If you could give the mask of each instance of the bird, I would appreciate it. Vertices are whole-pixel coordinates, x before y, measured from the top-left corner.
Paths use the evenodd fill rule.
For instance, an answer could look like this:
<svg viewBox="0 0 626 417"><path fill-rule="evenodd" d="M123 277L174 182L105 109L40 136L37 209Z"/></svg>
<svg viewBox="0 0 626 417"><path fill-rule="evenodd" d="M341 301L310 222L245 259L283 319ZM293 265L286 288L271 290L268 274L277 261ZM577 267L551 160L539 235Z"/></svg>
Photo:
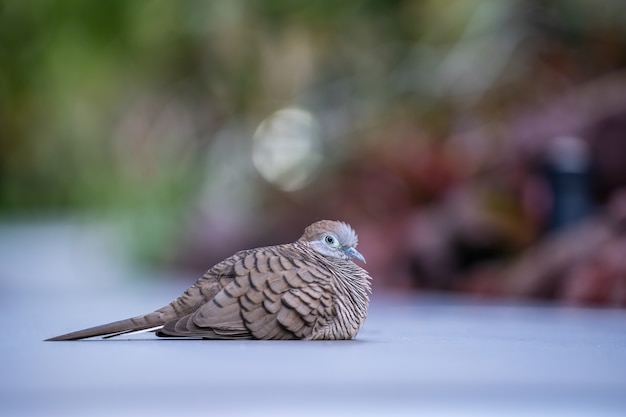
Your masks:
<svg viewBox="0 0 626 417"><path fill-rule="evenodd" d="M345 222L330 220L320 220L306 227L301 237L295 242L240 251L213 266L181 295L169 304L150 313L81 330L46 339L46 341L70 341L100 336L104 339L142 331L153 331L160 337L191 339L328 340L346 340L354 338L365 321L371 292L371 277L367 271L356 264L355 260L365 263L365 258L357 249L358 237L353 228Z"/></svg>

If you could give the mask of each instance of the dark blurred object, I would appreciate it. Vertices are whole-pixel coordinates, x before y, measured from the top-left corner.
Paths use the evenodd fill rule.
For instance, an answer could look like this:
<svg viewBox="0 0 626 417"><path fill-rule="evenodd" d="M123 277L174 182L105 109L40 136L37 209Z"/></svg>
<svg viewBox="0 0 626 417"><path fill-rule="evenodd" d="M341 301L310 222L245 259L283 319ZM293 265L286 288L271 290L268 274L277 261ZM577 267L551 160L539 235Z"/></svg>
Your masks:
<svg viewBox="0 0 626 417"><path fill-rule="evenodd" d="M551 202L552 202L548 221L548 230L553 231L572 225L588 216L592 210L590 185L591 179L591 164L586 142L579 138L571 136L564 136L553 139L549 148L544 168L544 171L549 190Z"/></svg>

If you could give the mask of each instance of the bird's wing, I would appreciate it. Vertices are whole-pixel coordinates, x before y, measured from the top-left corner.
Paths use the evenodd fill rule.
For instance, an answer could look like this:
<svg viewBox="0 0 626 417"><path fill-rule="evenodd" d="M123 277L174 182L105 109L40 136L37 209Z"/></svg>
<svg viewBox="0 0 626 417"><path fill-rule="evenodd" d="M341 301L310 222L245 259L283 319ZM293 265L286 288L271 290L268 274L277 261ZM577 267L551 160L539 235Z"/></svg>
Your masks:
<svg viewBox="0 0 626 417"><path fill-rule="evenodd" d="M314 330L327 324L334 313L333 306L333 292L330 284L331 276L330 272L311 259L300 258L285 246L280 246L242 252L231 258L233 261L230 268L221 265L220 271L223 275L219 279L224 286L213 298L202 305L193 313L182 318L166 324L160 332L162 336L181 336L223 339L242 338L271 339L300 339L309 337Z"/></svg>

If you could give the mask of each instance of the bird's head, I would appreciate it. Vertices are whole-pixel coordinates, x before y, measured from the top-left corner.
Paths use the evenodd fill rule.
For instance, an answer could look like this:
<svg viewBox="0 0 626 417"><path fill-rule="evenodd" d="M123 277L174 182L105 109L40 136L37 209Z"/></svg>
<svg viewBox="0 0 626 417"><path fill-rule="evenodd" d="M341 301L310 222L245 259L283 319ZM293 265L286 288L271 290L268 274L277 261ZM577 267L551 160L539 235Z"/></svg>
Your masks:
<svg viewBox="0 0 626 417"><path fill-rule="evenodd" d="M299 240L307 242L314 250L327 257L349 260L357 259L365 263L365 258L356 249L358 242L358 238L354 230L347 224L339 221L324 220L314 223L307 227Z"/></svg>

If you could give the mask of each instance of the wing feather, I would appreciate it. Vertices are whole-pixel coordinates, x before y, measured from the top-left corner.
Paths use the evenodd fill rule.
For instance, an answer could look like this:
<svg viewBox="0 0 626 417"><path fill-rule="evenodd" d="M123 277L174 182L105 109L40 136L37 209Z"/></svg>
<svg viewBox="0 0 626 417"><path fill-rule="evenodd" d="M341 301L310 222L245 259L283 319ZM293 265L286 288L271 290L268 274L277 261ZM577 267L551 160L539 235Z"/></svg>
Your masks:
<svg viewBox="0 0 626 417"><path fill-rule="evenodd" d="M241 252L230 258L232 262L219 264L215 271L220 273L219 281L221 287L214 297L203 304L194 312L179 319L165 324L159 335L213 338L237 338L282 339L307 338L318 328L327 324L332 318L332 302L334 291L331 284L332 274L312 259L295 257L292 250L279 246Z"/></svg>

